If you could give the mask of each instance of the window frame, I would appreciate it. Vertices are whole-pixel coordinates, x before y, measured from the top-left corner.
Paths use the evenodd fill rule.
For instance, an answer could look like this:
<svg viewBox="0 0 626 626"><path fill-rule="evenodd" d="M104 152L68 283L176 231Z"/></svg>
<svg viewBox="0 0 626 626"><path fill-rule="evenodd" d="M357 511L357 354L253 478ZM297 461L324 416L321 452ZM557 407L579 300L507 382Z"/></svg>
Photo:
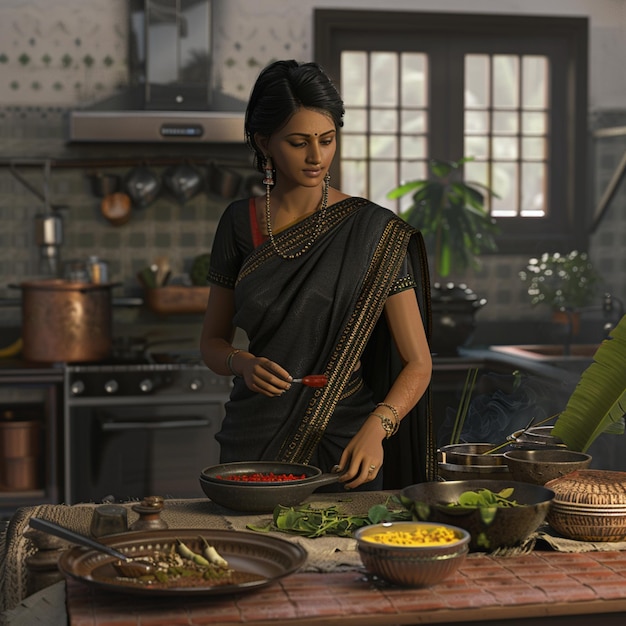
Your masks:
<svg viewBox="0 0 626 626"><path fill-rule="evenodd" d="M467 52L479 51L494 53L511 49L510 42L515 41L516 54L545 54L547 50L553 63L559 64L551 72L550 83L551 123L550 132L550 165L548 169L549 213L544 217L515 217L498 219L501 233L497 236L498 254L535 254L546 250L563 251L587 248L589 212L587 152L588 70L588 18L492 14L316 9L314 13L314 56L339 86L341 52L345 50L398 51L407 49L397 43L417 38L433 49L439 46L442 52L437 58L445 57L445 47L462 48ZM463 102L457 101L464 90L456 88L456 100L431 106L428 140L430 157L456 160L463 155ZM429 93L441 93L447 90L446 82L456 81L462 85L463 68L445 61L441 66L431 66ZM340 180L340 164L338 158L330 171L335 181ZM450 109L462 113L452 116Z"/></svg>

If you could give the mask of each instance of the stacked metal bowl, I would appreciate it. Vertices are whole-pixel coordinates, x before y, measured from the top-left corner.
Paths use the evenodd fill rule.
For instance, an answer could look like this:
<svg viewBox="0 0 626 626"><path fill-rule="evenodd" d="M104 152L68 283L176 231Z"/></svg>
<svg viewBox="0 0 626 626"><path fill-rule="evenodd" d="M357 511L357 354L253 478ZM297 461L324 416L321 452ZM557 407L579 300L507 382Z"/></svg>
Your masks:
<svg viewBox="0 0 626 626"><path fill-rule="evenodd" d="M569 474L546 483L545 487L554 490L555 496L547 516L547 521L553 529L566 538L583 541L604 542L616 542L626 540L626 472L584 469Z"/></svg>
<svg viewBox="0 0 626 626"><path fill-rule="evenodd" d="M441 447L439 451L438 467L440 477L446 480L506 479L513 479L501 450L497 453L490 453L497 445L489 443L464 443L462 444L452 444Z"/></svg>

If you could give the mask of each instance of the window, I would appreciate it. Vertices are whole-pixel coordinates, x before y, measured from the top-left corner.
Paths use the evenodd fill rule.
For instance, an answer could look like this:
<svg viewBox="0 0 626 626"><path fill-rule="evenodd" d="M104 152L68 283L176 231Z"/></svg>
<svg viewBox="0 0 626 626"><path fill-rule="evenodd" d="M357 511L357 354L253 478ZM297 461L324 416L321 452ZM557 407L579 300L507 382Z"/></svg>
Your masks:
<svg viewBox="0 0 626 626"><path fill-rule="evenodd" d="M345 125L340 138L340 158L333 171L345 192L364 196L398 211L409 198L396 203L386 199L386 193L401 182L426 176L428 159L474 158L464 166L464 178L488 185L496 193L486 204L500 226L499 253L533 253L548 249L561 250L586 247L586 204L587 19L569 18L435 13L319 10L315 12L315 59L325 67L341 90L346 108Z"/></svg>

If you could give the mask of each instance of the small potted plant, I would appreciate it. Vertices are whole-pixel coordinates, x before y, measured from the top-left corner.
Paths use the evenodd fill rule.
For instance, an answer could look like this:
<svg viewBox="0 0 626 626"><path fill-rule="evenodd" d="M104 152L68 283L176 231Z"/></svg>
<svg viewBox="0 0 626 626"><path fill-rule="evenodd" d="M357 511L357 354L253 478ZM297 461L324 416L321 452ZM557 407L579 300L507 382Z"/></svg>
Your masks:
<svg viewBox="0 0 626 626"><path fill-rule="evenodd" d="M544 304L556 310L565 309L576 311L592 304L599 281L599 276L592 264L587 253L574 250L566 254L554 253L543 253L540 258L530 258L525 269L518 274L525 285L533 306Z"/></svg>
<svg viewBox="0 0 626 626"><path fill-rule="evenodd" d="M475 326L474 313L487 302L484 298L480 298L465 285L457 285L443 280L453 272L462 272L479 266L478 256L485 251L496 251L495 235L500 231L485 206L485 195L494 193L481 183L462 180L462 165L474 157L466 157L456 161L430 160L429 165L430 178L408 181L393 189L386 195L390 199L397 199L412 192L412 204L399 214L403 219L421 231L433 262L434 281L432 291L433 318L432 350L440 354L456 354L458 347L467 341Z"/></svg>
<svg viewBox="0 0 626 626"><path fill-rule="evenodd" d="M579 313L581 309L591 305L596 294L600 278L589 258L587 253L574 250L566 254L554 253L544 253L538 258L529 259L526 268L519 272L520 279L526 285L532 306L545 305L552 309L552 315L555 322L569 324L573 335L579 332Z"/></svg>

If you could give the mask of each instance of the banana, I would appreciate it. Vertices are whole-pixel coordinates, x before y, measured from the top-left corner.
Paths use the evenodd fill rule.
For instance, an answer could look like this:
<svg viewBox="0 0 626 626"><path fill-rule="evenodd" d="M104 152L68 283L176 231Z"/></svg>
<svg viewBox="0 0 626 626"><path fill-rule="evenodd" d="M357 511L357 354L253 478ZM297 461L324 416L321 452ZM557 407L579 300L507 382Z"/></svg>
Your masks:
<svg viewBox="0 0 626 626"><path fill-rule="evenodd" d="M21 352L23 347L23 343L22 338L19 338L11 344L5 347L0 349L0 358L9 358L17 355Z"/></svg>

